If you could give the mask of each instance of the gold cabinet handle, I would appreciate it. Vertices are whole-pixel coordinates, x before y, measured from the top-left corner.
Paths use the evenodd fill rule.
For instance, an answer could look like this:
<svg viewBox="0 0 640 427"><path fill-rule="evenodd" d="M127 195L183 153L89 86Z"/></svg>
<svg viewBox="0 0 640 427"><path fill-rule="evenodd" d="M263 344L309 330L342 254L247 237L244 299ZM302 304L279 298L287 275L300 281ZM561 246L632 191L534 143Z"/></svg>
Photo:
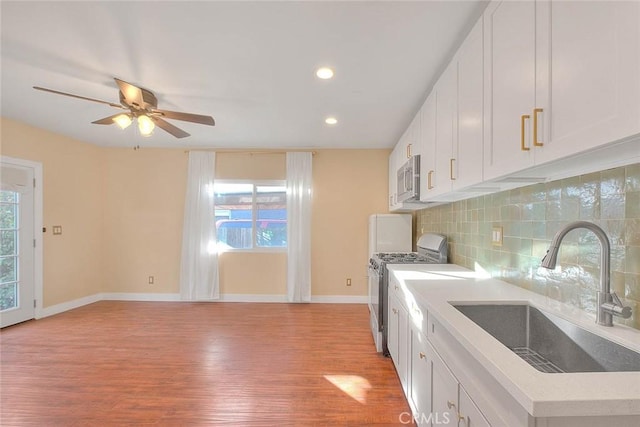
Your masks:
<svg viewBox="0 0 640 427"><path fill-rule="evenodd" d="M398 285L394 285L395 290L399 290L399 289Z"/></svg>
<svg viewBox="0 0 640 427"><path fill-rule="evenodd" d="M525 124L526 120L530 118L530 115L522 115L521 118L521 150L524 151L528 151L531 149L525 145Z"/></svg>
<svg viewBox="0 0 640 427"><path fill-rule="evenodd" d="M432 176L434 172L435 171L431 170L428 173L427 177L428 181L428 185L427 186L429 190L432 189L433 189L432 182Z"/></svg>
<svg viewBox="0 0 640 427"><path fill-rule="evenodd" d="M453 409L455 412L455 416L456 416L458 420L458 424L460 421L464 421L466 426L466 421L464 416L458 412L458 410L455 403L449 400L447 400L447 405L448 409Z"/></svg>
<svg viewBox="0 0 640 427"><path fill-rule="evenodd" d="M543 108L535 108L533 111L533 145L535 146L539 146L539 147L544 145L543 143L538 141L538 114L543 112Z"/></svg>
<svg viewBox="0 0 640 427"><path fill-rule="evenodd" d="M406 150L407 158L410 158L412 153L412 144L408 144Z"/></svg>
<svg viewBox="0 0 640 427"><path fill-rule="evenodd" d="M392 310L394 314L398 314L398 310L394 308Z"/></svg>
<svg viewBox="0 0 640 427"><path fill-rule="evenodd" d="M456 180L456 178L454 176L454 163L456 159L455 158L451 158L450 161L450 179L452 180Z"/></svg>
<svg viewBox="0 0 640 427"><path fill-rule="evenodd" d="M419 357L420 359L424 359L426 356L424 352L419 352Z"/></svg>

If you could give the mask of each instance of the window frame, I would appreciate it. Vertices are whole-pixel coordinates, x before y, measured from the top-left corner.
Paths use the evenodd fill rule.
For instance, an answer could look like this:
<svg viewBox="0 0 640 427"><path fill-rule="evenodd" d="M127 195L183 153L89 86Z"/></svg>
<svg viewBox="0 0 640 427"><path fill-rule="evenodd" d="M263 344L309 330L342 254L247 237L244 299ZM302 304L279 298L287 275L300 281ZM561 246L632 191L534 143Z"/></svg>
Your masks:
<svg viewBox="0 0 640 427"><path fill-rule="evenodd" d="M284 187L286 192L286 180L268 180L246 179L215 179L213 186L214 207L217 211L218 205L215 203L216 193L215 189L217 184L229 184L252 185L251 221L251 240L252 248L234 248L228 247L222 248L218 247L218 253L230 252L239 253L237 252L260 253L287 253L289 241L286 246L273 247L257 246L257 226L258 216L256 199L257 191L257 187L262 186L279 186ZM216 228L216 244L220 243L217 236L218 230ZM288 228L288 211L287 216L286 224Z"/></svg>

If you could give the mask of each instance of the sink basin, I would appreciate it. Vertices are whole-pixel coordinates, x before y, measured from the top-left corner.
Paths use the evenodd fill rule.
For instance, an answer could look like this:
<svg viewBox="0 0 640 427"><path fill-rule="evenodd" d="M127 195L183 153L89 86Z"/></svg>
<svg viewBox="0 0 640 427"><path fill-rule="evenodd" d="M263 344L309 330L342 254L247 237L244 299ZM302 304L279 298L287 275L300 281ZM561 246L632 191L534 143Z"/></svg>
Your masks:
<svg viewBox="0 0 640 427"><path fill-rule="evenodd" d="M634 351L588 331L568 321L525 304L483 304L479 305L455 304L455 308L539 371L553 373L640 371L640 353Z"/></svg>

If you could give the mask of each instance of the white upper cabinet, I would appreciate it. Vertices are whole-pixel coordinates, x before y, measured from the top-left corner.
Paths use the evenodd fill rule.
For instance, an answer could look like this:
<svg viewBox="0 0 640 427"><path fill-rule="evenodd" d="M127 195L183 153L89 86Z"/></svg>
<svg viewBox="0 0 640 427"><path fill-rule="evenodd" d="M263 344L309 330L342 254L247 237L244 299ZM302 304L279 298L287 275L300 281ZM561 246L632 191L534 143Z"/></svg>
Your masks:
<svg viewBox="0 0 640 427"><path fill-rule="evenodd" d="M435 85L421 110L396 146L396 158L404 158L412 154L421 154L420 181L420 200L424 204L395 204L394 209L418 209L427 205L453 201L540 181L563 178L638 162L640 156L640 1L613 1L498 0L491 2ZM395 177L399 164L397 159L389 173Z"/></svg>
<svg viewBox="0 0 640 427"><path fill-rule="evenodd" d="M400 143L395 146L395 147L389 157L389 210L392 211L397 210L399 206L397 195L397 172L398 168L403 157L402 147Z"/></svg>
<svg viewBox="0 0 640 427"><path fill-rule="evenodd" d="M537 37L536 44L538 52L536 68L536 107L542 110L538 115L538 140L544 145L535 151L536 163L557 159L638 133L640 128L640 1L541 1L536 4Z"/></svg>
<svg viewBox="0 0 640 427"><path fill-rule="evenodd" d="M457 61L452 61L444 72L436 84L435 90L437 94L436 103L436 147L435 154L436 168L432 178L432 189L427 199L432 200L439 195L451 192L452 188L452 182L453 148L457 141Z"/></svg>
<svg viewBox="0 0 640 427"><path fill-rule="evenodd" d="M535 106L535 3L530 1L503 1L489 4L484 14L485 28L484 72L485 86L485 113L484 178L489 179L525 168L533 164L529 137L526 133L530 126L531 114Z"/></svg>
<svg viewBox="0 0 640 427"><path fill-rule="evenodd" d="M422 149L420 145L422 116L421 111L418 112L407 129L402 136L392 152L389 159L389 207L390 211L408 210L404 203L398 202L397 191L397 174L398 168L404 164L411 156L415 155L422 154Z"/></svg>
<svg viewBox="0 0 640 427"><path fill-rule="evenodd" d="M436 114L437 94L434 90L426 100L421 110L422 118L422 126L421 137L418 143L421 154L420 191L420 201L426 201L430 197L434 187L434 176L436 172Z"/></svg>
<svg viewBox="0 0 640 427"><path fill-rule="evenodd" d="M636 134L640 131L640 32L640 2L592 1L545 1L505 1L491 3L485 12L485 134L484 179L490 180L534 166L582 152Z"/></svg>
<svg viewBox="0 0 640 427"><path fill-rule="evenodd" d="M481 183L483 178L482 174L483 136L483 44L482 19L474 27L452 61L437 82L432 93L423 107L422 146L425 153L422 171L425 191L421 195L422 201L443 201L457 199L456 191Z"/></svg>
<svg viewBox="0 0 640 427"><path fill-rule="evenodd" d="M421 153L419 141L420 141L421 135L422 116L420 111L418 111L413 120L409 128L409 133L404 145L405 145L405 151L407 159L414 155L420 155Z"/></svg>
<svg viewBox="0 0 640 427"><path fill-rule="evenodd" d="M457 57L458 66L457 91L457 144L454 145L452 166L453 190L463 189L482 182L483 178L483 51L483 22L482 17L476 24L459 50Z"/></svg>

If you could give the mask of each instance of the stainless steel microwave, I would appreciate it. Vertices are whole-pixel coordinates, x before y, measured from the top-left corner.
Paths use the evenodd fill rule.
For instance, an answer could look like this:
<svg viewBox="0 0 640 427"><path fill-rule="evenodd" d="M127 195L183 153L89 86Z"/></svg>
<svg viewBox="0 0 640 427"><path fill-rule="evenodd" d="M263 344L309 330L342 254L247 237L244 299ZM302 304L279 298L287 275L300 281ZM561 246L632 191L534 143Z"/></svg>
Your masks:
<svg viewBox="0 0 640 427"><path fill-rule="evenodd" d="M398 169L397 176L397 194L398 202L415 201L419 201L420 195L419 175L420 175L420 155L413 155Z"/></svg>

